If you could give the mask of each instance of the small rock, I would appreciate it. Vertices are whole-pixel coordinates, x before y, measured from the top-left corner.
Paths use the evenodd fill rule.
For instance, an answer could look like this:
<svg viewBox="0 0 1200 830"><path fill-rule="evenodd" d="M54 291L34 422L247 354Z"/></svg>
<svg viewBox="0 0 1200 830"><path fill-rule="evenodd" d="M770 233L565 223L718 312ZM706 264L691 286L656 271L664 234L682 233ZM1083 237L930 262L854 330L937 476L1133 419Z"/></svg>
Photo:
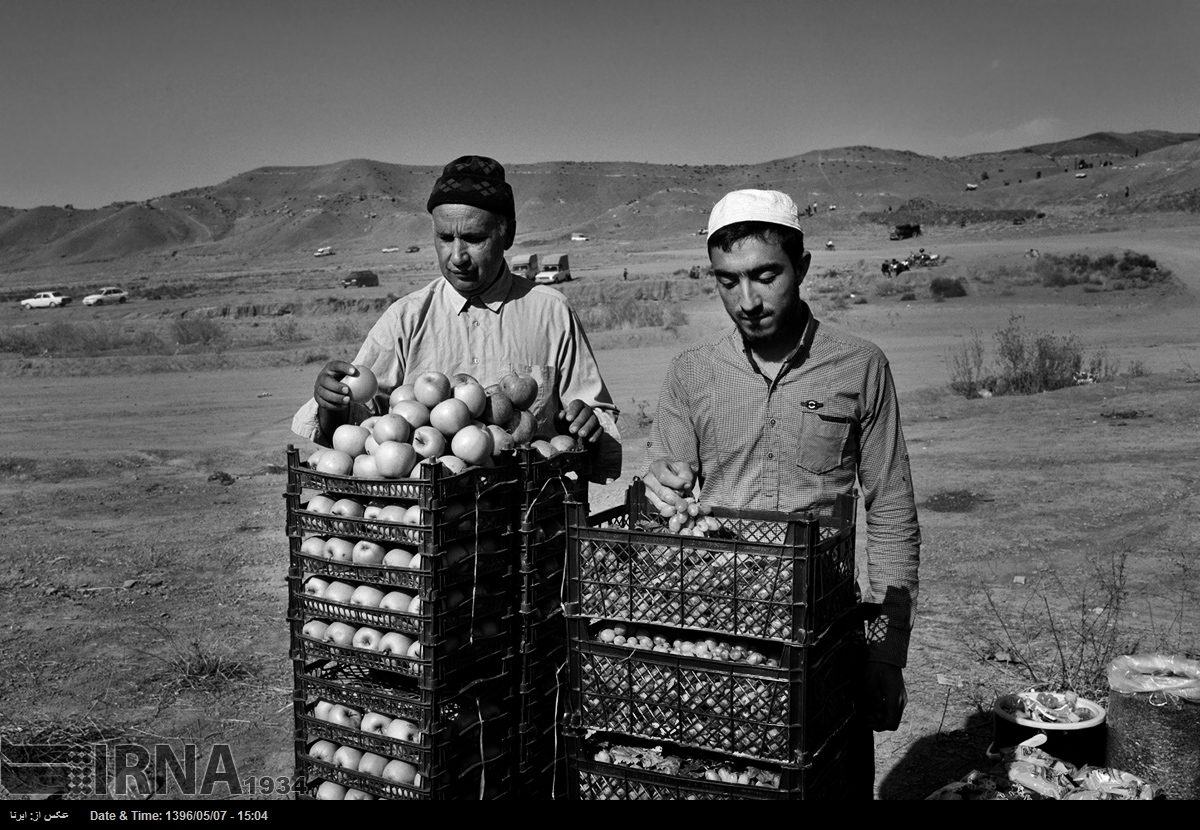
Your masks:
<svg viewBox="0 0 1200 830"><path fill-rule="evenodd" d="M134 579L130 579L125 581L122 585L122 589L130 589L138 584L138 580Z"/></svg>

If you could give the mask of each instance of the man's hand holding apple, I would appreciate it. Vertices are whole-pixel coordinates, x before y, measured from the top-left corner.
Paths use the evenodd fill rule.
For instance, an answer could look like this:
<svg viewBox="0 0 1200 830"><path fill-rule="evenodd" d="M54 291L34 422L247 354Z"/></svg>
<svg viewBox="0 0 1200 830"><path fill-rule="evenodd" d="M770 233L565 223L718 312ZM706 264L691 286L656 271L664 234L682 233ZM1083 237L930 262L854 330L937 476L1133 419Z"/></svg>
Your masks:
<svg viewBox="0 0 1200 830"><path fill-rule="evenodd" d="M668 506L678 506L686 499L691 498L697 482L697 465L683 461L659 459L650 464L647 474L643 478L647 496L652 504L658 509Z"/></svg>
<svg viewBox="0 0 1200 830"><path fill-rule="evenodd" d="M359 377L359 369L352 363L335 360L327 363L320 371L314 385L314 398L318 406L318 421L327 445L337 427L345 423L359 422L370 414L364 405L353 403L350 389L342 379L349 377Z"/></svg>
<svg viewBox="0 0 1200 830"><path fill-rule="evenodd" d="M602 433L602 428L598 418L592 408L581 400L577 399L567 404L565 408L558 413L557 418L560 428L586 444L593 444L599 440Z"/></svg>

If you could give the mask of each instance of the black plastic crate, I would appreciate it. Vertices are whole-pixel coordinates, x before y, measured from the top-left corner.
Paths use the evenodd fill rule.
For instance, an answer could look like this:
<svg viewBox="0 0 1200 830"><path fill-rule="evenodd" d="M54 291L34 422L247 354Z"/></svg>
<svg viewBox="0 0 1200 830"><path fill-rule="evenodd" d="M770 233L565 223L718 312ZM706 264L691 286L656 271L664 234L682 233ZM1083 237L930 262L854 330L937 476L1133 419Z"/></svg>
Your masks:
<svg viewBox="0 0 1200 830"><path fill-rule="evenodd" d="M298 492L303 489L355 498L393 500L433 507L455 497L476 497L500 484L516 484L515 458L510 455L500 456L495 467L472 467L459 474L450 474L439 466L425 465L421 467L422 478L386 479L368 479L349 476L320 473L311 468L300 458L298 449L290 444L287 449L288 490Z"/></svg>
<svg viewBox="0 0 1200 830"><path fill-rule="evenodd" d="M499 620L494 634L489 626L488 632L464 637L448 637L437 643L423 643L419 656L399 656L328 642L303 633L304 624L310 620L289 615L291 630L291 659L307 665L330 662L377 672L383 672L416 681L423 689L434 689L495 675L505 663L505 658L512 654L512 616Z"/></svg>
<svg viewBox="0 0 1200 830"><path fill-rule="evenodd" d="M573 616L653 624L745 637L812 644L847 614L854 613L857 603L854 562L855 544L855 499L841 496L828 513L809 512L790 514L713 508L712 514L722 524L719 533L706 537L670 533L646 501L641 480L630 486L626 504L588 517L585 504L571 505L568 526L567 614Z"/></svg>
<svg viewBox="0 0 1200 830"><path fill-rule="evenodd" d="M518 610L523 616L539 619L547 618L556 613L561 613L563 604L563 595L565 588L565 568L561 568L556 572L545 575L541 573L520 573L520 590Z"/></svg>
<svg viewBox="0 0 1200 830"><path fill-rule="evenodd" d="M465 540L451 543L441 550L415 551L409 545L395 545L407 554L420 553L418 567L355 564L304 551L304 544L311 539L327 541L328 537L316 534L302 538L294 536L289 539L291 565L310 576L359 583L365 582L394 589L407 591L427 597L437 593L445 593L455 590L469 590L472 583L505 575L511 571L513 562L509 535L491 531ZM338 537L357 543L357 538Z"/></svg>
<svg viewBox="0 0 1200 830"><path fill-rule="evenodd" d="M518 558L518 568L523 574L548 576L559 574L565 567L567 544L566 526L561 524L553 528L535 525L531 526L522 524L513 536Z"/></svg>
<svg viewBox="0 0 1200 830"><path fill-rule="evenodd" d="M844 734L804 766L766 764L757 762L737 761L663 744L647 744L625 736L599 733L586 737L567 729L565 735L568 751L568 787L571 798L578 800L848 800L852 798L856 774L861 774L854 753L856 749ZM643 758L649 767L616 762L618 757L628 760ZM615 752L613 747L621 747L634 752ZM773 780L777 785L755 783Z"/></svg>
<svg viewBox="0 0 1200 830"><path fill-rule="evenodd" d="M449 638L470 639L474 633L487 634L486 629L500 625L502 621L513 619L511 578L498 577L442 592L434 592L430 595L412 594L413 600L421 603L418 611L389 610L380 607L339 601L309 593L311 574L294 568L288 575L290 616L307 621L315 619L328 623L340 620L358 627L368 627L385 633L395 631L428 645L440 643ZM339 584L352 588L364 586L386 595L393 587L368 581L334 580L331 584Z"/></svg>
<svg viewBox="0 0 1200 830"><path fill-rule="evenodd" d="M589 451L585 449L562 452L547 459L531 447L518 447L515 452L515 462L521 495L516 525L530 527L544 526L549 532L561 527L566 523L565 502L586 502L588 489Z"/></svg>
<svg viewBox="0 0 1200 830"><path fill-rule="evenodd" d="M805 647L793 644L774 645L773 665L672 653L597 641L596 634L607 624L571 620L570 657L571 715L573 726L669 741L677 745L787 764L806 764L855 714L855 696L861 687L865 657L860 628L848 623L817 646Z"/></svg>

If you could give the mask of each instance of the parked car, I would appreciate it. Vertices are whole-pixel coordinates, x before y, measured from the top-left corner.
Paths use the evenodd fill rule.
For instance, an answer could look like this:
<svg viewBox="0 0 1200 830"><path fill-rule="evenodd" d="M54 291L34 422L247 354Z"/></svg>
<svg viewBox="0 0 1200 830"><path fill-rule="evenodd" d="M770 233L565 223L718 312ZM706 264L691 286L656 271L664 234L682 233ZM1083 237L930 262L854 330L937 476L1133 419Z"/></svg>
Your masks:
<svg viewBox="0 0 1200 830"><path fill-rule="evenodd" d="M342 286L346 288L353 287L372 287L380 285L378 277L374 272L367 270L360 270L354 271L346 278L342 280Z"/></svg>
<svg viewBox="0 0 1200 830"><path fill-rule="evenodd" d="M20 301L21 307L26 310L30 310L36 308L44 308L61 307L67 305L71 302L71 298L56 291L38 292L34 297Z"/></svg>
<svg viewBox="0 0 1200 830"><path fill-rule="evenodd" d="M128 292L121 288L112 286L102 288L99 292L88 295L81 302L86 306L100 305L108 303L125 303L128 298Z"/></svg>
<svg viewBox="0 0 1200 830"><path fill-rule="evenodd" d="M399 252L400 250L399 246L389 246L381 249L381 252L386 253L392 253Z"/></svg>
<svg viewBox="0 0 1200 830"><path fill-rule="evenodd" d="M406 249L406 253L415 253L419 251L420 247L416 245L411 245Z"/></svg>
<svg viewBox="0 0 1200 830"><path fill-rule="evenodd" d="M324 246L319 248L314 252L314 256L319 257L335 255L331 246Z"/></svg>
<svg viewBox="0 0 1200 830"><path fill-rule="evenodd" d="M540 269L534 277L535 282L541 284L554 284L572 280L569 264L569 259L567 255L566 254L542 256Z"/></svg>

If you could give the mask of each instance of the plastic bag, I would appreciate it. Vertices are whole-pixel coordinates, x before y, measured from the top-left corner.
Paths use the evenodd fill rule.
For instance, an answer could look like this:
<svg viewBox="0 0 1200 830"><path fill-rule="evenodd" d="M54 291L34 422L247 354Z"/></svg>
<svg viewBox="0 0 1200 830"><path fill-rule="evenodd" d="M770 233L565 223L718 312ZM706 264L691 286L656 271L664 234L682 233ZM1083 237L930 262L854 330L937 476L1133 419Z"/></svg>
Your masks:
<svg viewBox="0 0 1200 830"><path fill-rule="evenodd" d="M1200 661L1179 656L1152 654L1120 656L1111 662L1108 669L1108 683L1113 691L1125 693L1162 693L1191 701L1200 702Z"/></svg>

